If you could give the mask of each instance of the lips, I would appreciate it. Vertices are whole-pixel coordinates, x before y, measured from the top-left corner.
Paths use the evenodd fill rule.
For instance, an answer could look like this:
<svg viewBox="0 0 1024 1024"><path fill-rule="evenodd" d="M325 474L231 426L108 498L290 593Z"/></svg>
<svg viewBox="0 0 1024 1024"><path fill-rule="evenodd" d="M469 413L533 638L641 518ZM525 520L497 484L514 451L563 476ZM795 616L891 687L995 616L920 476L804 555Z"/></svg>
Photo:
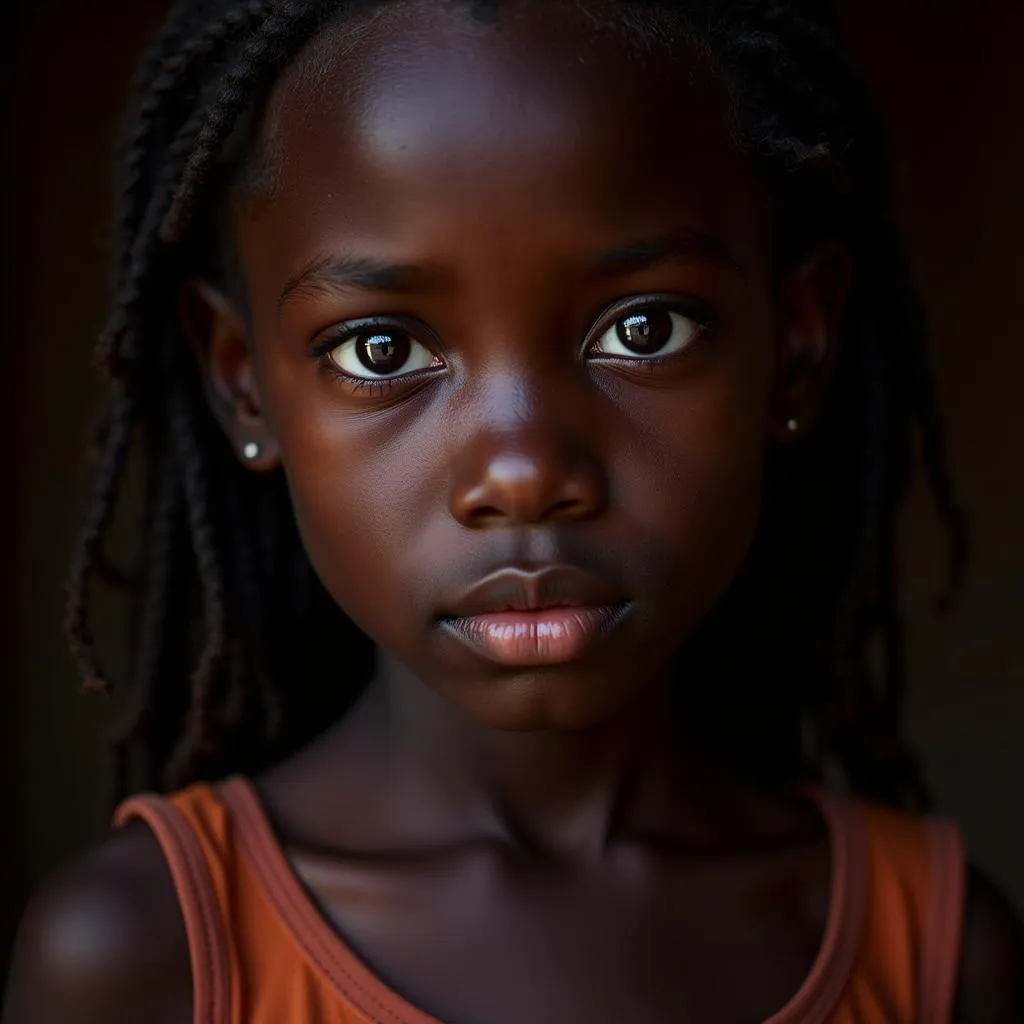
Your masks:
<svg viewBox="0 0 1024 1024"><path fill-rule="evenodd" d="M492 661L513 666L557 664L578 659L623 621L631 605L621 591L598 577L570 565L551 565L535 571L509 567L491 575L469 589L443 611L440 622L443 631Z"/></svg>

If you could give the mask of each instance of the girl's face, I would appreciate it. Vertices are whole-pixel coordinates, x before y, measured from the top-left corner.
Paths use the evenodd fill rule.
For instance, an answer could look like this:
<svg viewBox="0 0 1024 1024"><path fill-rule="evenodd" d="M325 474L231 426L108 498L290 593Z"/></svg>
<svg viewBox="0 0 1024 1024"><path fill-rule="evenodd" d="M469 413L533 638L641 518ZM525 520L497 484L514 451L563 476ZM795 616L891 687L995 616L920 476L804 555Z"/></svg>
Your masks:
<svg viewBox="0 0 1024 1024"><path fill-rule="evenodd" d="M681 41L645 49L623 30L600 28L574 5L515 3L487 26L454 5L396 4L361 22L330 28L280 80L270 100L260 139L263 185L234 202L237 253L250 298L247 321L208 285L196 284L215 406L238 448L255 439L263 449L256 468L283 463L308 555L336 601L385 653L385 672L405 668L479 721L503 728L575 728L599 722L663 677L674 653L735 577L756 529L766 445L793 414L824 349L815 298L797 291L780 304L773 288L769 202L730 142L726 94L695 50ZM529 612L453 623L455 616L551 603L578 607L574 612ZM540 630L541 641L508 642L511 619Z"/></svg>

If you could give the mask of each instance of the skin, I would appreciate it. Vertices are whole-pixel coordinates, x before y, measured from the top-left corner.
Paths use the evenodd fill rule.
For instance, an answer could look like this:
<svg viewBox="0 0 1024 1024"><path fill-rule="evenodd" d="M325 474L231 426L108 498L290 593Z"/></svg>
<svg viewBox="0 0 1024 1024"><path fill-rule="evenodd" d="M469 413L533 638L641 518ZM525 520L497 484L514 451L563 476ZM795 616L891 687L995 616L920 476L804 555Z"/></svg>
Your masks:
<svg viewBox="0 0 1024 1024"><path fill-rule="evenodd" d="M835 350L848 270L842 247L826 242L777 280L769 199L729 141L725 93L684 40L642 56L615 32L594 35L583 13L521 3L486 28L457 10L397 5L360 25L328 30L275 86L260 139L272 186L235 195L231 221L245 299L197 279L184 290L182 312L203 364L212 407L238 451L257 441L256 472L284 466L305 544L327 589L381 650L379 673L359 705L312 747L256 781L295 870L354 949L406 998L444 1021L748 1021L768 1018L800 988L820 944L828 907L829 855L822 822L802 800L752 788L668 713L667 674L675 651L732 581L753 538L766 448L785 439L788 419L813 419ZM188 1021L190 985L184 932L160 852L146 830L132 827L66 870L36 900L24 926L5 1021ZM452 639L437 619L461 591L501 566L535 567L556 560L597 572L634 610L599 646L564 664L516 667L495 664ZM964 1021L1020 1020L1020 937L999 893L973 875L960 1002ZM427 370L392 387L355 389L328 352L312 359L309 347L367 316L401 327L423 344ZM608 358L602 341L631 300L680 314L682 348L656 365ZM299 279L308 267L341 257L360 262L363 283ZM670 235L681 253L643 263L636 246ZM368 260L407 267L366 286Z"/></svg>

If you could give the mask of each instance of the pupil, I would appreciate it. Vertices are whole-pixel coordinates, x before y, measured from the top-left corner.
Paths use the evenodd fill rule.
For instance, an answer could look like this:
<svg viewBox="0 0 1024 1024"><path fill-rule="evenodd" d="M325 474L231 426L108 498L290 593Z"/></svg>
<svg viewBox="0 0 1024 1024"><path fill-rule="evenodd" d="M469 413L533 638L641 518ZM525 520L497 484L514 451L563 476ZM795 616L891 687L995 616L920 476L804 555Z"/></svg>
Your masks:
<svg viewBox="0 0 1024 1024"><path fill-rule="evenodd" d="M620 320L616 325L618 337L622 344L639 354L653 354L663 347L671 337L672 329L671 315L667 311L659 310L630 315Z"/></svg>
<svg viewBox="0 0 1024 1024"><path fill-rule="evenodd" d="M364 336L360 341L356 349L359 360L370 371L384 375L395 373L400 370L409 357L411 346L408 336L397 333L381 333Z"/></svg>

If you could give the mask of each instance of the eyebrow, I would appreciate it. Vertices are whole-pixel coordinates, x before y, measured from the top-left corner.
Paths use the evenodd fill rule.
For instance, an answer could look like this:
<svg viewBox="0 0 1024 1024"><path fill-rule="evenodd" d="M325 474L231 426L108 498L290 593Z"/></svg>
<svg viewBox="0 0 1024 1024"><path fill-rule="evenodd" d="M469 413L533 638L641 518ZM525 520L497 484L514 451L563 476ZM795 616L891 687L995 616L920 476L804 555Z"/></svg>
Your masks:
<svg viewBox="0 0 1024 1024"><path fill-rule="evenodd" d="M610 249L598 255L592 262L592 267L597 273L610 275L635 273L660 263L704 261L715 262L733 271L739 271L739 264L721 241L705 233L688 229L662 234Z"/></svg>
<svg viewBox="0 0 1024 1024"><path fill-rule="evenodd" d="M289 279L283 287L277 302L278 314L290 302L302 294L329 294L347 290L357 290L396 293L426 290L436 276L419 266L388 263L382 260L339 253L317 256ZM598 254L591 262L593 271L605 275L620 275L638 272L660 263L670 262L713 261L735 271L738 265L725 246L714 237L698 231L686 230L663 234L610 249Z"/></svg>
<svg viewBox="0 0 1024 1024"><path fill-rule="evenodd" d="M329 254L316 257L287 280L278 298L277 307L279 314L288 303L303 294L328 294L346 290L361 290L397 293L426 289L435 276L421 267L390 263L370 257L358 257L346 254Z"/></svg>

